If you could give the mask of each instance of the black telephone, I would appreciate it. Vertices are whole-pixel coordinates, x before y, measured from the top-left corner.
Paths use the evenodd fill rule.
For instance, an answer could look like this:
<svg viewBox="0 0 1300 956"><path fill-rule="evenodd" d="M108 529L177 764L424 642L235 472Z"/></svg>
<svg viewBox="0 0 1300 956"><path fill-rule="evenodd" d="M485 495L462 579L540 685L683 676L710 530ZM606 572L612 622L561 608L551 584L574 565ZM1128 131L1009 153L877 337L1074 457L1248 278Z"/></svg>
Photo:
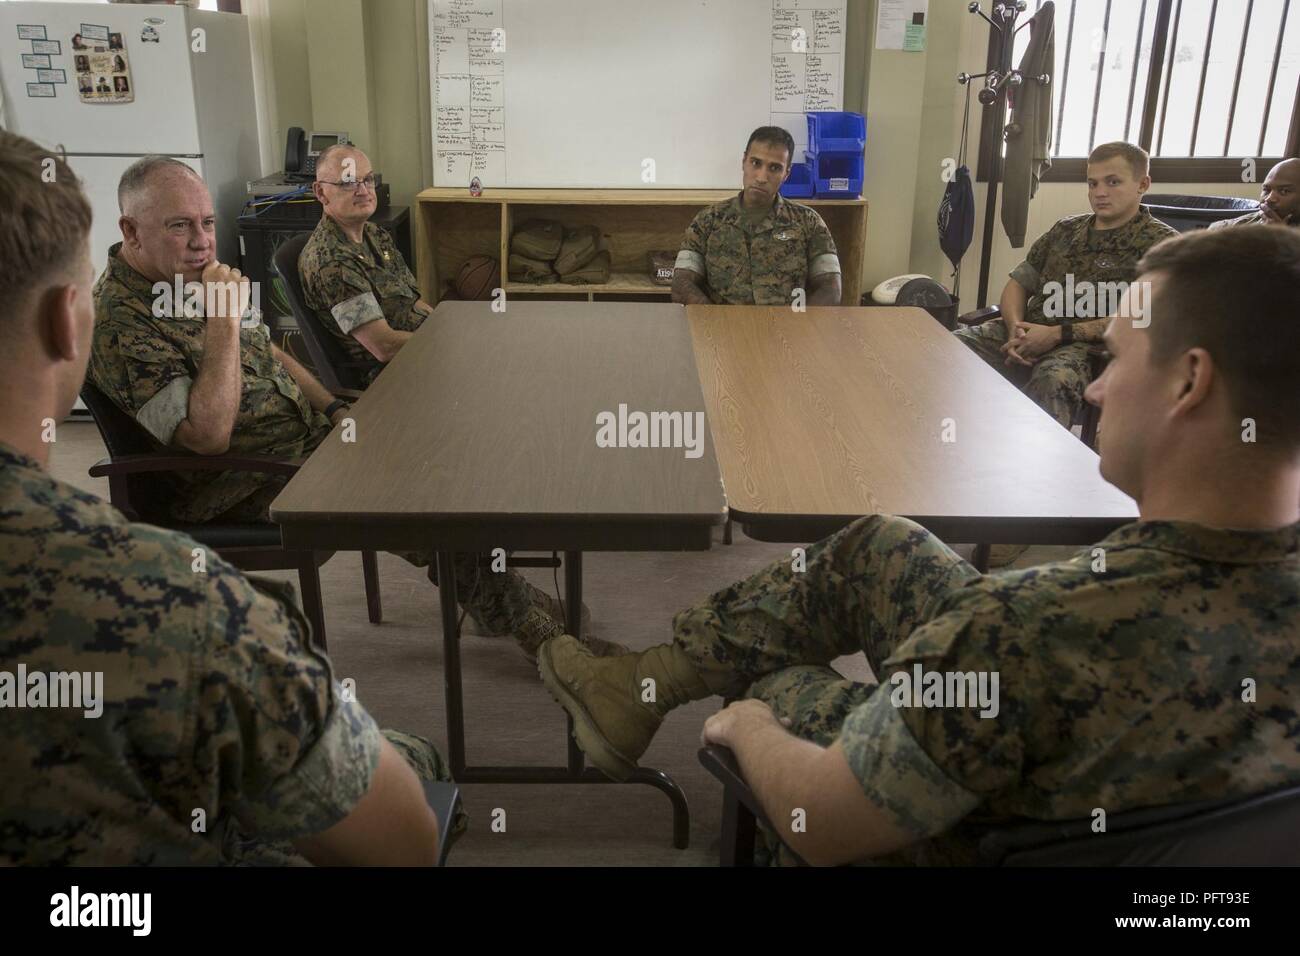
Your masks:
<svg viewBox="0 0 1300 956"><path fill-rule="evenodd" d="M292 181L313 181L316 174L317 159L322 151L332 145L349 143L346 132L326 132L312 131L308 136L301 127L288 128L287 134L284 167L285 179Z"/></svg>

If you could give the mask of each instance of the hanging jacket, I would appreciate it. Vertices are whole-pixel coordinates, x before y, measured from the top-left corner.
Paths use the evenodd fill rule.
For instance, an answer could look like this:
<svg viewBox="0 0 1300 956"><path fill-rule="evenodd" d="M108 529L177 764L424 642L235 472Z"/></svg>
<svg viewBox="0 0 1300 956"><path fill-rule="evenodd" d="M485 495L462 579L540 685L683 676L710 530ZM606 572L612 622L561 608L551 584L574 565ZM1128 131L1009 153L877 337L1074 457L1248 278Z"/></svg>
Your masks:
<svg viewBox="0 0 1300 956"><path fill-rule="evenodd" d="M1050 153L1054 73L1054 2L1048 0L1029 22L1030 41L1018 67L1024 80L1019 87L1010 88L1011 118L1005 132L1007 146L1003 169L1002 224L1013 248L1024 247L1029 203L1036 193L1042 173L1051 166ZM1052 75L1052 81L1041 85L1035 78L1043 74Z"/></svg>

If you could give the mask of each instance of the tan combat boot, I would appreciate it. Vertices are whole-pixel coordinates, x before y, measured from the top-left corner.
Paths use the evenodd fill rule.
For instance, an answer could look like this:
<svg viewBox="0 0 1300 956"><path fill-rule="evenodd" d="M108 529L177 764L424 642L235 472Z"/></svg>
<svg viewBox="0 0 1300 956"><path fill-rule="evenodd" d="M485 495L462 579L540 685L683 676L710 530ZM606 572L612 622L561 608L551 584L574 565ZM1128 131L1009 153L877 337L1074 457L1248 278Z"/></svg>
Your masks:
<svg viewBox="0 0 1300 956"><path fill-rule="evenodd" d="M532 607L526 614L523 622L514 634L516 639L528 660L535 666L538 662L538 650L546 641L564 634L564 626L540 608ZM598 657L614 657L632 654L630 649L620 644L599 638L584 628L581 644Z"/></svg>
<svg viewBox="0 0 1300 956"><path fill-rule="evenodd" d="M559 601L548 593L537 588L525 580L523 583L526 590L530 606L536 608L554 621L564 631L567 626ZM465 628L466 632L489 637L510 636L510 630L495 630L483 620L480 611L472 606L465 609L472 626ZM591 613L584 601L581 608L582 633L587 634L591 632ZM528 656L535 662L535 651Z"/></svg>
<svg viewBox="0 0 1300 956"><path fill-rule="evenodd" d="M548 592L539 589L525 581L531 605L540 609L563 627L567 629L567 625L560 601ZM581 608L581 622L583 633L588 633L591 629L591 613L584 601Z"/></svg>
<svg viewBox="0 0 1300 956"><path fill-rule="evenodd" d="M539 653L539 671L545 686L574 721L574 735L579 747L599 770L619 782L629 778L668 711L689 701L711 696L683 651L674 644L660 645L639 654L599 658L568 634L544 642Z"/></svg>

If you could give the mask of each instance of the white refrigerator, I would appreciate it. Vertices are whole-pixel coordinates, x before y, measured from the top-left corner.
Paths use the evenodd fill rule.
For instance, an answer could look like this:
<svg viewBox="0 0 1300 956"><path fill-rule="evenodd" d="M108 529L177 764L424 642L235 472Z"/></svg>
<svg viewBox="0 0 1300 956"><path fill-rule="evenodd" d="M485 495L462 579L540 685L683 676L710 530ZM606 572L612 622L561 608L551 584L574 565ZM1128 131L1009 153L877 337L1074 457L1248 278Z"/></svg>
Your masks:
<svg viewBox="0 0 1300 956"><path fill-rule="evenodd" d="M186 162L203 176L213 196L217 219L218 253L222 262L238 262L237 218L246 197L246 182L261 177L258 136L247 17L158 4L0 2L0 125L52 149L62 149L72 170L81 178L93 206L92 254L97 274L105 267L109 245L120 241L116 187L122 172L141 155L164 154ZM111 55L121 50L133 99L129 102L82 102L75 57L106 43L112 35Z"/></svg>

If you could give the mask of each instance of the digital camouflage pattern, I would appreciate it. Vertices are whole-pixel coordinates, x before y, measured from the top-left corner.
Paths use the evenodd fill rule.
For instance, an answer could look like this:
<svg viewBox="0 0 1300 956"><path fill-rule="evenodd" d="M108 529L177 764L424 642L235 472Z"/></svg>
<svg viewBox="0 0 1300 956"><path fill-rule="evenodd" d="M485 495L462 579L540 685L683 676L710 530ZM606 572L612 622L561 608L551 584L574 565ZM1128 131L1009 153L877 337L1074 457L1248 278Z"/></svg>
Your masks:
<svg viewBox="0 0 1300 956"><path fill-rule="evenodd" d="M975 326L958 328L954 333L985 361L1018 387L1062 426L1069 429L1084 403L1084 393L1092 378L1090 351L1104 352L1102 345L1078 341L1055 347L1040 356L1032 366L1007 365L1001 347L1007 340L1007 327L1000 317Z"/></svg>
<svg viewBox="0 0 1300 956"><path fill-rule="evenodd" d="M201 363L204 328L203 318L154 318L152 283L116 256L121 244L111 248L108 267L95 286L96 324L88 374L92 382L165 444L187 412L188 388ZM305 457L330 433L329 419L313 409L285 367L272 355L265 325L241 330L242 390L240 408L230 437L230 452L288 458ZM178 522L200 524L214 521L244 523L269 522L269 506L288 481L280 476L201 472L167 477L172 490L163 504L165 515ZM491 634L510 634L519 627L538 592L513 571L479 574L474 555L459 555L458 593L477 623ZM430 567L430 578L436 582L432 553L399 554L417 567Z"/></svg>
<svg viewBox="0 0 1300 956"><path fill-rule="evenodd" d="M153 283L119 258L120 242L111 248L107 266L94 287L96 319L88 376L91 382L164 445L171 445L176 427L187 415L189 391L202 360L206 319L186 316L178 304L169 318L153 316ZM324 415L314 410L286 368L273 356L268 329L262 323L240 331L241 393L239 408L230 439L229 454L255 454L290 459L306 456L321 442L331 427ZM234 472L199 472L166 476L167 496L161 504L164 516L179 523L205 523L218 518L232 522L254 521L284 485L285 478Z"/></svg>
<svg viewBox="0 0 1300 956"><path fill-rule="evenodd" d="M1177 234L1176 230L1153 217L1143 206L1133 220L1116 229L1095 230L1093 213L1062 218L1033 244L1025 260L1009 274L1029 293L1024 322L1053 326L1068 318L1077 322L1106 316L1047 316L1044 309L1051 296L1050 283L1066 287L1068 275L1073 285L1130 282L1136 279L1138 261L1155 244ZM1040 357L1033 367L1007 366L1001 348L1007 339L1006 325L1000 317L977 326L960 328L954 333L987 362L1018 386L1067 429L1082 406L1084 390L1092 379L1088 351L1101 346L1078 341L1052 349Z"/></svg>
<svg viewBox="0 0 1300 956"><path fill-rule="evenodd" d="M1300 782L1300 672L1295 663L1300 634L1300 524L1269 532L1225 531L1169 520L1130 523L1066 561L983 576L920 526L905 519L872 515L809 547L803 573L784 560L676 615L674 640L691 657L702 681L717 695L758 697L793 722L793 732L826 746L838 738L865 793L921 842L880 862L973 862L977 838L990 826L1025 820L1085 820L1100 806L1108 815L1142 807L1241 797ZM892 674L911 673L918 662L927 672L999 672L999 709L996 717L981 718L978 708L894 707ZM864 651L880 686L848 682L828 666L836 657ZM1247 678L1254 682L1254 701L1243 700Z"/></svg>
<svg viewBox="0 0 1300 956"><path fill-rule="evenodd" d="M1266 224L1269 222L1265 218L1262 211L1255 211L1234 218L1216 221L1211 223L1208 228L1212 229L1233 227L1247 225Z"/></svg>
<svg viewBox="0 0 1300 956"><path fill-rule="evenodd" d="M384 318L393 329L414 332L425 318L424 310L414 307L421 294L417 283L388 232L372 223L365 223L362 243L353 243L332 219L323 215L299 258L299 272L307 305L352 361L360 367L367 384L385 367L353 335L354 330L369 322Z"/></svg>
<svg viewBox="0 0 1300 956"><path fill-rule="evenodd" d="M187 412L188 388L202 360L203 318L154 318L152 283L116 256L121 244L111 248L108 267L95 286L96 324L89 373L91 381L165 444ZM313 409L285 367L272 355L265 325L241 330L242 390L240 408L231 434L230 452L292 459L307 456L330 434L329 420ZM168 477L170 493L162 504L166 517L178 522L199 524L208 522L269 523L269 506L289 479L279 476L203 472ZM514 571L481 572L475 555L458 554L458 596L481 629L491 634L515 634L526 643L536 642L527 610L547 599ZM437 584L432 552L399 553L416 567L429 568L429 577Z"/></svg>
<svg viewBox="0 0 1300 956"><path fill-rule="evenodd" d="M225 845L228 860L234 866L311 866L310 862L300 855L290 841L268 841L247 837L232 828ZM411 767L419 778L426 781L448 781L452 779L448 768L433 743L423 737L384 728L381 733ZM458 804L449 830L438 837L454 843L468 828L468 816L462 803Z"/></svg>
<svg viewBox="0 0 1300 956"><path fill-rule="evenodd" d="M795 288L807 290L811 280L825 274L837 274L841 271L833 237L819 214L811 208L777 196L770 210L760 217L748 214L741 204L741 194L700 211L688 227L675 266L702 275L714 304L790 306Z"/></svg>
<svg viewBox="0 0 1300 956"><path fill-rule="evenodd" d="M1147 208L1141 206L1137 215L1127 223L1115 229L1099 230L1094 228L1095 214L1084 214L1062 218L1033 244L1026 258L1009 275L1030 293L1025 312L1025 322L1055 326L1062 321L1063 316L1047 317L1043 311L1050 294L1045 290L1049 283L1065 284L1070 275L1076 287L1085 282L1092 283L1130 282L1137 278L1137 265L1142 256L1157 243L1178 234L1176 230L1152 216Z"/></svg>
<svg viewBox="0 0 1300 956"><path fill-rule="evenodd" d="M206 573L193 571L194 540L150 525L132 524L106 502L49 478L36 462L0 444L0 672L103 672L102 715L88 718L82 708L11 708L0 710L6 740L0 751L0 864L181 865L243 862L262 845L321 831L345 817L368 789L378 759L380 732L362 706L343 699L327 659L308 642L309 628L284 585L248 580L213 553L206 554ZM401 748L417 771L446 778L441 760L425 741Z"/></svg>

